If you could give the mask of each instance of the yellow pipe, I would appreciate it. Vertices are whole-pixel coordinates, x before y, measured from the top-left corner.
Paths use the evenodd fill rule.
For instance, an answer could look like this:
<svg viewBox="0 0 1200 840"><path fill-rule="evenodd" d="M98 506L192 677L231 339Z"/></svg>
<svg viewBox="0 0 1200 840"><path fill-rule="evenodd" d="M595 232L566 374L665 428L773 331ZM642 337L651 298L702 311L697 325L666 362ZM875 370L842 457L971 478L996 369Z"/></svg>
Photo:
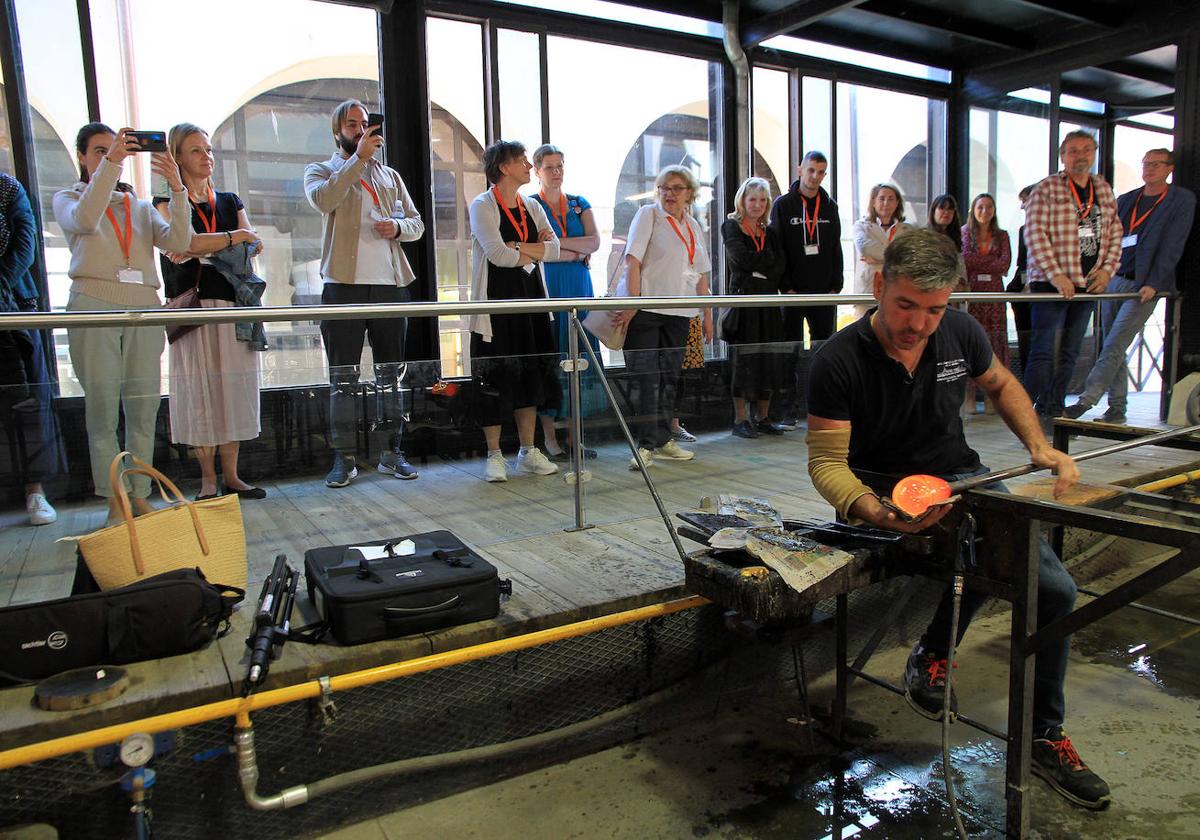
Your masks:
<svg viewBox="0 0 1200 840"><path fill-rule="evenodd" d="M1151 493L1188 483L1193 481L1200 480L1200 470L1194 470L1184 473L1178 474L1154 481L1139 485L1134 489L1144 492Z"/></svg>
<svg viewBox="0 0 1200 840"><path fill-rule="evenodd" d="M0 752L0 771L118 742L132 733L154 733L181 728L233 716L239 728L249 727L251 712L322 695L318 680L314 680L252 695L246 698L235 698L67 736ZM613 627L660 617L706 605L710 601L698 595L634 609L508 638L332 677L329 681L331 690L342 691L577 637Z"/></svg>

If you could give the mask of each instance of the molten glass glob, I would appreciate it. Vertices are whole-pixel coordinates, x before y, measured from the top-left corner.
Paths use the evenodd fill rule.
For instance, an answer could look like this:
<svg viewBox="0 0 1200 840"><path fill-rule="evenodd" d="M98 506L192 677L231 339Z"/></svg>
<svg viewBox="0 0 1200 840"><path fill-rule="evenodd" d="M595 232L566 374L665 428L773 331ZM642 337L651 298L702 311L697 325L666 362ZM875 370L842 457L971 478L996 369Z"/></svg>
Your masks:
<svg viewBox="0 0 1200 840"><path fill-rule="evenodd" d="M891 501L897 508L909 516L915 518L922 516L933 506L949 499L951 495L950 485L945 480L935 476L918 474L901 479L892 490Z"/></svg>

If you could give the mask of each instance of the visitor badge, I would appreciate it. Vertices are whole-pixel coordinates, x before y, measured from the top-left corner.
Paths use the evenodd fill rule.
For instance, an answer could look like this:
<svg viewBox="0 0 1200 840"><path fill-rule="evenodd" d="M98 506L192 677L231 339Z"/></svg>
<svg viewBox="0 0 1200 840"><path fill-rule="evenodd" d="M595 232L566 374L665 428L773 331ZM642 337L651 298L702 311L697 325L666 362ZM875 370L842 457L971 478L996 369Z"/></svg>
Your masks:
<svg viewBox="0 0 1200 840"><path fill-rule="evenodd" d="M804 245L804 252L806 256L814 256L819 254L819 245L815 244Z"/></svg>
<svg viewBox="0 0 1200 840"><path fill-rule="evenodd" d="M689 285L693 287L698 283L700 276L698 272L693 267L689 266L685 270L683 276L684 281Z"/></svg>
<svg viewBox="0 0 1200 840"><path fill-rule="evenodd" d="M1080 240L1095 238L1095 232L1093 228L1089 227L1082 227L1078 228Z"/></svg>
<svg viewBox="0 0 1200 840"><path fill-rule="evenodd" d="M118 270L118 279L120 283L143 285L143 272L137 269L129 268Z"/></svg>
<svg viewBox="0 0 1200 840"><path fill-rule="evenodd" d="M991 275L985 274L981 274L977 276L976 282L981 283L989 283L991 280Z"/></svg>
<svg viewBox="0 0 1200 840"><path fill-rule="evenodd" d="M1138 241L1138 234L1129 234L1131 235L1124 236L1121 241L1121 245L1122 249L1136 246Z"/></svg>
<svg viewBox="0 0 1200 840"><path fill-rule="evenodd" d="M768 279L767 276L759 272L752 272L752 277L760 279Z"/></svg>
<svg viewBox="0 0 1200 840"><path fill-rule="evenodd" d="M523 270L528 274L532 275L536 267L536 263L530 263L522 266Z"/></svg>

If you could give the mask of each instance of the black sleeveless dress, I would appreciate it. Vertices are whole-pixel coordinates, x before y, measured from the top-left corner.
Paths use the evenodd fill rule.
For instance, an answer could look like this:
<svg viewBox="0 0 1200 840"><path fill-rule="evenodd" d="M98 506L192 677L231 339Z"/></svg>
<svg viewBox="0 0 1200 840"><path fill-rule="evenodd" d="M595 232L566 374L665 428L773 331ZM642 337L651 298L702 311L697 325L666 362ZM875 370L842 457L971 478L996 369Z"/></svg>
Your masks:
<svg viewBox="0 0 1200 840"><path fill-rule="evenodd" d="M472 376L476 387L476 418L481 426L501 425L517 408L536 407L539 411L550 412L558 409L561 401L558 373L559 353L551 319L546 313L491 314L492 340L487 342L477 333L471 333ZM542 299L546 297L539 266L534 265L532 273L524 267L501 267L488 262L487 300ZM523 239L507 215L500 210L500 236L507 242ZM533 243L538 241L538 230L528 215L527 233L523 241ZM514 217L519 218L519 208L509 208Z"/></svg>

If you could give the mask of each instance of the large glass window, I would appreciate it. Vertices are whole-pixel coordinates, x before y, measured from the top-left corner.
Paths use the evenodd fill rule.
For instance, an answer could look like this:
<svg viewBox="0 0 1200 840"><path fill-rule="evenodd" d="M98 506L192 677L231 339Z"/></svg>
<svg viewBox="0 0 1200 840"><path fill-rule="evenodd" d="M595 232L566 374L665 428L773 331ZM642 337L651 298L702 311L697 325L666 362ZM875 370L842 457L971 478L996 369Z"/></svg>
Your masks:
<svg viewBox="0 0 1200 840"><path fill-rule="evenodd" d="M789 124L789 73L763 68L754 68L753 73L753 141L756 152L756 166L754 174L771 182L773 196L778 196L781 190L787 190L792 176L789 163L791 142Z"/></svg>
<svg viewBox="0 0 1200 840"><path fill-rule="evenodd" d="M1160 148L1174 149L1174 136L1170 133L1150 130L1119 124L1115 127L1113 141L1114 171L1113 186L1118 195L1137 188L1142 184L1142 170L1141 163L1145 153L1151 149Z"/></svg>
<svg viewBox="0 0 1200 840"><path fill-rule="evenodd" d="M542 111L539 37L533 33L504 29L497 31L498 55L500 132L502 139L519 141L525 144L530 154L542 141Z"/></svg>
<svg viewBox="0 0 1200 840"><path fill-rule="evenodd" d="M1049 124L1048 119L1003 111L972 109L970 115L970 191L964 200L969 202L974 196L987 191L995 197L998 223L1015 238L1024 220L1018 197L1021 189L1039 181L1048 174Z"/></svg>
<svg viewBox="0 0 1200 840"><path fill-rule="evenodd" d="M855 219L864 216L871 187L876 183L889 182L899 186L905 200L905 213L907 221L920 225L925 224L929 199L945 189L943 148L946 101L853 84L837 83L837 117L838 201L844 231L848 234ZM852 273L855 265L852 241L846 237L846 289L853 289Z"/></svg>
<svg viewBox="0 0 1200 840"><path fill-rule="evenodd" d="M833 146L833 135L832 82L828 79L805 76L801 84L802 113L801 126L801 155L814 150L823 152L829 160L826 178L825 187L837 200L836 182L837 161Z"/></svg>
<svg viewBox="0 0 1200 840"><path fill-rule="evenodd" d="M195 59L180 65L178 6L158 0L91 0L91 12L102 118L111 125L164 130L179 122L192 122L209 131L216 159L216 188L238 193L266 246L257 267L267 284L264 304L279 305L319 303L322 286L320 274L321 216L307 201L302 185L305 166L336 153L329 116L338 103L349 98L361 99L373 112L379 110L377 15L374 11L309 0L209 0L204 13L189 23L188 39L220 48L216 55L237 56L236 60ZM267 324L271 351L264 356L264 386L308 384L325 365L317 325L311 322ZM148 155L138 155L126 167L126 177L143 196L165 192L165 184L150 178Z"/></svg>

